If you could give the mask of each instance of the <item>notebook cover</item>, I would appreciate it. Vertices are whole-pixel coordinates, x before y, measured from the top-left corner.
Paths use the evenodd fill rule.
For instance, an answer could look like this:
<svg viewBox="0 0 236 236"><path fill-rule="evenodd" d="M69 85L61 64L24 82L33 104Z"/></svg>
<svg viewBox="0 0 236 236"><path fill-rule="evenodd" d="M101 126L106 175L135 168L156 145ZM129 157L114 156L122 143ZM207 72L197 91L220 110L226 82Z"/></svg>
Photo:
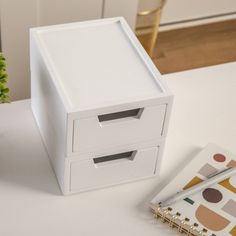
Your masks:
<svg viewBox="0 0 236 236"><path fill-rule="evenodd" d="M187 218L189 219L188 225L197 225L198 230L206 229L207 231L204 235L211 236L236 236L236 175L235 175L221 182L211 186L198 193L194 194L183 200L175 203L170 206L172 209L171 214L181 213L180 218L184 219ZM187 188L206 179L210 175L219 171L221 171L231 166L236 166L236 156L224 149L214 144L209 144L173 179L173 180L162 189L151 202L152 205L157 205L162 200L174 194L179 191Z"/></svg>

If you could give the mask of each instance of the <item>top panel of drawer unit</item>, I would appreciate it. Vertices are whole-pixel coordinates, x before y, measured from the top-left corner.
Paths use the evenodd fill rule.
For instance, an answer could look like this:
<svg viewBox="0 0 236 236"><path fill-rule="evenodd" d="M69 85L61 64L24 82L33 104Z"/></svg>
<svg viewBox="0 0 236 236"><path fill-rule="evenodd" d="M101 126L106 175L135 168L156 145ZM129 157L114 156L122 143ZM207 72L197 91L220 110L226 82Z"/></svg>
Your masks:
<svg viewBox="0 0 236 236"><path fill-rule="evenodd" d="M122 104L158 98L163 96L169 92L160 79L160 74L148 56L123 18L112 18L99 20L35 28L31 30L32 34L48 68L56 86L68 106L68 111L81 111Z"/></svg>

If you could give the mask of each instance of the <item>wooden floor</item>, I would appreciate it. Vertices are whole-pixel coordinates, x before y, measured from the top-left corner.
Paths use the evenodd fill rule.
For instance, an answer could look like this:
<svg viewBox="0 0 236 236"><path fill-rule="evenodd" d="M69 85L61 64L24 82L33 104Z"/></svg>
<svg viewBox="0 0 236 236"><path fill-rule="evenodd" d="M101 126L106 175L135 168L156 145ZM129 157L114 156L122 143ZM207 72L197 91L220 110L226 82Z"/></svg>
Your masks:
<svg viewBox="0 0 236 236"><path fill-rule="evenodd" d="M159 33L156 46L154 52L153 60L156 65L162 74L180 71L224 63L234 61L236 61L236 20L231 20L222 22L205 25L182 29L168 31Z"/></svg>

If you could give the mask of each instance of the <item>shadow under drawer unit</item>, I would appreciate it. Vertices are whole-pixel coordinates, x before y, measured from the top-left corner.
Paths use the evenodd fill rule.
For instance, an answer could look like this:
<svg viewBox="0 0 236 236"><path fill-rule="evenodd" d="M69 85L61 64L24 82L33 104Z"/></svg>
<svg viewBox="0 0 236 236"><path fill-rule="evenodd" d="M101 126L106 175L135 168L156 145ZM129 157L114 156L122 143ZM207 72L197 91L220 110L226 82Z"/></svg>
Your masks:
<svg viewBox="0 0 236 236"><path fill-rule="evenodd" d="M32 109L42 137L63 193L79 192L83 189L95 188L154 175L148 171L156 169L156 157L160 158L160 153L155 148L165 139L173 100L173 96L162 79L160 74L123 18L114 18L34 28L30 29L30 53ZM133 151L132 157L117 158L117 160L107 161L108 165L103 166L104 158L96 159L99 153L107 153L107 156L113 156L114 150L124 150ZM90 179L90 183L86 184L87 175L98 176ZM144 167L147 160L146 171L140 165ZM123 175L122 168L128 173ZM117 170L113 165L118 165ZM119 156L123 152L117 152ZM130 171L135 173L128 175ZM113 177L109 178L109 172ZM104 172L99 170L104 168Z"/></svg>

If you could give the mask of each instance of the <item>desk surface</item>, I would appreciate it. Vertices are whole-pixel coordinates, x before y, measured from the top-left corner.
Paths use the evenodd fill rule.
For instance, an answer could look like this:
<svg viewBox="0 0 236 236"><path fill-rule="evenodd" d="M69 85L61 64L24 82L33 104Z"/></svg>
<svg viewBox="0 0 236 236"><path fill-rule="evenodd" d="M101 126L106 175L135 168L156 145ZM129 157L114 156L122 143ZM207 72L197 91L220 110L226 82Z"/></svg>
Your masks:
<svg viewBox="0 0 236 236"><path fill-rule="evenodd" d="M129 235L141 236L145 235L156 236L159 232L162 236L179 235L174 233L166 226L154 220L148 210L148 203L160 187L174 176L191 157L209 142L214 142L236 153L236 108L236 62L222 65L165 75L164 78L175 95L175 99L161 173L161 178L155 178L113 187L69 196L61 196L57 182L49 162L30 109L30 101L27 100L0 105L0 218L1 222L0 235L9 236L15 235L20 236L42 236L47 235L56 236L93 235L112 236Z"/></svg>

